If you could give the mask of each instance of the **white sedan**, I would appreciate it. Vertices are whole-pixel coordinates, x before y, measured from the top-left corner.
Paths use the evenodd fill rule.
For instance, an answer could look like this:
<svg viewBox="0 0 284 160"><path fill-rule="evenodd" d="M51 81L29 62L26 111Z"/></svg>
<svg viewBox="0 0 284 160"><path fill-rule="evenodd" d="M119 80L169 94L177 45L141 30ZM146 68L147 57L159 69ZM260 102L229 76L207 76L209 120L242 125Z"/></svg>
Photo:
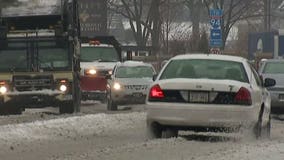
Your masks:
<svg viewBox="0 0 284 160"><path fill-rule="evenodd" d="M269 93L265 87L269 87L275 85L275 80L271 79L267 79L263 83L257 73L249 63L247 59L233 56L198 54L189 54L177 56L171 59L163 68L152 85L147 98L147 126L149 135L153 138L166 138L178 136L178 130L209 131L238 131L242 127L251 130L257 138L261 136L270 136L270 103L271 101Z"/></svg>

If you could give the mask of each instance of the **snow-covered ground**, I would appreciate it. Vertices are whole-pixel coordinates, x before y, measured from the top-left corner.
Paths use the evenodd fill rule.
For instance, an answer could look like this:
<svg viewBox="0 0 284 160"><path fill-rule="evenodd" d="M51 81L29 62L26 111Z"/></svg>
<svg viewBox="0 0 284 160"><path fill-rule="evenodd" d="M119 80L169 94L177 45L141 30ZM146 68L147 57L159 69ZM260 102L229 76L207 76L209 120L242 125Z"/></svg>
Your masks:
<svg viewBox="0 0 284 160"><path fill-rule="evenodd" d="M55 160L92 160L96 159L117 160L180 160L241 160L245 159L250 160L267 160L280 160L284 159L284 123L279 120L273 120L272 136L272 140L266 140L256 141L239 134L221 134L217 133L201 134L183 132L179 138L166 139L148 140L145 135L146 123L145 125L146 116L145 112L127 112L122 111L119 113L112 114L100 113L88 115L84 114L67 116L60 116L53 119L39 119L31 122L23 123L0 125L0 159L7 160L27 159L32 160L40 159ZM90 107L96 110L96 107L92 106ZM0 121L3 120L1 116Z"/></svg>

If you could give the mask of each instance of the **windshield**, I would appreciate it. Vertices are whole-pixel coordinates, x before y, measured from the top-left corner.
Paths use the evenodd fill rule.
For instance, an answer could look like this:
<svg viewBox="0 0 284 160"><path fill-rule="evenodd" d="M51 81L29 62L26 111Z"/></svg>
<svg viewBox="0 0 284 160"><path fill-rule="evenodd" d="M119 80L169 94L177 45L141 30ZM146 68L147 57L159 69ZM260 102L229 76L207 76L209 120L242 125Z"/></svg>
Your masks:
<svg viewBox="0 0 284 160"><path fill-rule="evenodd" d="M145 66L120 66L122 67L118 67L116 73L116 77L119 78L152 78L154 74L154 72L152 68L153 67Z"/></svg>
<svg viewBox="0 0 284 160"><path fill-rule="evenodd" d="M64 69L69 66L69 61L68 52L67 48L63 46L59 46L54 43L56 42L39 42L38 44L39 48L38 53L38 59L39 67L40 69L49 70L57 70Z"/></svg>
<svg viewBox="0 0 284 160"><path fill-rule="evenodd" d="M112 47L81 47L81 62L92 62L96 61L105 62L115 62L119 61L119 59L117 51Z"/></svg>
<svg viewBox="0 0 284 160"><path fill-rule="evenodd" d="M190 78L199 79L203 78L208 79L215 79L224 80L226 79L239 81L244 82L249 82L242 64L237 62L229 61L216 60L196 59L191 59L189 60L174 60L170 62L163 72L160 79L186 78Z"/></svg>
<svg viewBox="0 0 284 160"><path fill-rule="evenodd" d="M284 62L266 62L264 68L263 73L274 74L284 74Z"/></svg>
<svg viewBox="0 0 284 160"><path fill-rule="evenodd" d="M37 69L48 70L65 70L71 66L69 62L68 49L64 45L62 46L56 45L56 42L11 42L7 43L7 46L2 46L0 50L0 71L6 72L15 71L36 71Z"/></svg>
<svg viewBox="0 0 284 160"><path fill-rule="evenodd" d="M0 71L26 71L28 68L27 50L26 45L28 44L24 43L10 43L6 46L8 47L2 47L0 50Z"/></svg>

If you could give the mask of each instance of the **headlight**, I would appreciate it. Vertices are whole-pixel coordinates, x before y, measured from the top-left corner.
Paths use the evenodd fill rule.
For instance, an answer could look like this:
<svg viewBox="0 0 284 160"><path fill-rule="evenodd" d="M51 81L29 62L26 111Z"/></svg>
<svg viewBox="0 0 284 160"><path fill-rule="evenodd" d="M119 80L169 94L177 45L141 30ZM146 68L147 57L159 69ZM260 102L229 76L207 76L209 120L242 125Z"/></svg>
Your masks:
<svg viewBox="0 0 284 160"><path fill-rule="evenodd" d="M59 88L61 92L62 91L63 92L67 91L67 86L65 84L61 84Z"/></svg>
<svg viewBox="0 0 284 160"><path fill-rule="evenodd" d="M116 82L115 84L114 82L113 88L116 90L120 90L121 89L121 85L120 84Z"/></svg>
<svg viewBox="0 0 284 160"><path fill-rule="evenodd" d="M7 93L8 89L6 88L8 87L2 86L0 88L0 93L3 94Z"/></svg>
<svg viewBox="0 0 284 160"><path fill-rule="evenodd" d="M97 71L94 69L88 69L90 70L86 70L86 74L89 75L93 75L97 74Z"/></svg>

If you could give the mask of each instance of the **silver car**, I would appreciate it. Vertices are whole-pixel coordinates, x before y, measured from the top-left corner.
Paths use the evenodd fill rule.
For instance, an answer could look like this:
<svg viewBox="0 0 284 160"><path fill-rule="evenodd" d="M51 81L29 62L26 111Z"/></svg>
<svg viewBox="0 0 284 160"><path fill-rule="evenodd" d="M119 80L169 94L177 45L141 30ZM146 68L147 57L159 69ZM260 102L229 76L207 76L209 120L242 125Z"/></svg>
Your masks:
<svg viewBox="0 0 284 160"><path fill-rule="evenodd" d="M117 110L117 105L128 104L136 104L145 103L145 99L148 92L149 85L153 82L153 77L156 73L152 65L146 63L134 61L127 61L123 63L118 63L115 67L112 75L108 77L107 92L107 110Z"/></svg>
<svg viewBox="0 0 284 160"><path fill-rule="evenodd" d="M241 128L249 129L257 137L263 136L267 137L270 133L270 96L265 87L269 87L275 85L275 80L271 79L266 79L263 85L258 74L246 59L240 57L220 55L194 54L175 56L163 68L155 81L150 88L146 103L147 113L147 127L150 138L165 138L177 136L179 130L210 131L237 131Z"/></svg>
<svg viewBox="0 0 284 160"><path fill-rule="evenodd" d="M262 61L259 69L259 73L264 79L267 78L271 78L275 79L276 83L276 85L272 87L267 88L271 95L271 107L274 113L275 110L275 113L280 113L284 111L284 60L282 59L267 59Z"/></svg>

